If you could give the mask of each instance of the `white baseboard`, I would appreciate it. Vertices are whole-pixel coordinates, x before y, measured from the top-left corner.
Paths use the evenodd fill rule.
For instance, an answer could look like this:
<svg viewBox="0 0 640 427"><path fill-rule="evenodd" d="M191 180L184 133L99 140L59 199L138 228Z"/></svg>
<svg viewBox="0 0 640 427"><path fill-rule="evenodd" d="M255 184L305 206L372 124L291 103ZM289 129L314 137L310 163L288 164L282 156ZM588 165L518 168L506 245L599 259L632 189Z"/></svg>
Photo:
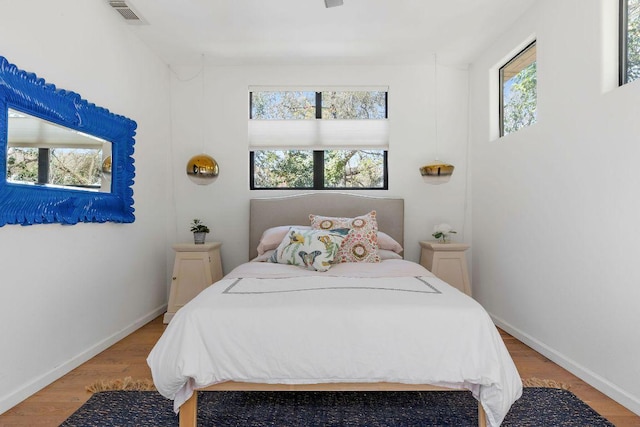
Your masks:
<svg viewBox="0 0 640 427"><path fill-rule="evenodd" d="M35 379L21 388L11 393L0 398L0 415L48 385L60 378L106 349L154 319L166 311L167 305L165 304L133 322L125 328L108 337L62 364Z"/></svg>
<svg viewBox="0 0 640 427"><path fill-rule="evenodd" d="M569 358L524 332L514 327L502 319L490 314L491 317L497 326L546 357L578 377L590 385L633 412L640 415L640 398L632 395L614 384Z"/></svg>

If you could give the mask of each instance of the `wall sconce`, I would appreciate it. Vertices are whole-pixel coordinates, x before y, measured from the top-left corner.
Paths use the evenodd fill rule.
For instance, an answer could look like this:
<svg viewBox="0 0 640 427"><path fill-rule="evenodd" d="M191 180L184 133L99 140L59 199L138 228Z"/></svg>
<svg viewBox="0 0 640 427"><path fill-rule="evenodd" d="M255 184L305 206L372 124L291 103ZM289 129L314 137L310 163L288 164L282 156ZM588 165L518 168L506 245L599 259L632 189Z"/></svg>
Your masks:
<svg viewBox="0 0 640 427"><path fill-rule="evenodd" d="M420 172L425 182L433 184L440 184L448 182L455 168L453 165L436 160L420 168Z"/></svg>
<svg viewBox="0 0 640 427"><path fill-rule="evenodd" d="M102 163L101 169L104 176L110 176L112 172L112 156L107 156Z"/></svg>
<svg viewBox="0 0 640 427"><path fill-rule="evenodd" d="M433 163L424 166L420 168L422 176L451 176L455 167L452 165L444 163Z"/></svg>
<svg viewBox="0 0 640 427"><path fill-rule="evenodd" d="M207 185L212 183L219 174L219 166L215 159L206 154L200 154L192 157L188 162L186 168L186 173L190 180L199 185Z"/></svg>

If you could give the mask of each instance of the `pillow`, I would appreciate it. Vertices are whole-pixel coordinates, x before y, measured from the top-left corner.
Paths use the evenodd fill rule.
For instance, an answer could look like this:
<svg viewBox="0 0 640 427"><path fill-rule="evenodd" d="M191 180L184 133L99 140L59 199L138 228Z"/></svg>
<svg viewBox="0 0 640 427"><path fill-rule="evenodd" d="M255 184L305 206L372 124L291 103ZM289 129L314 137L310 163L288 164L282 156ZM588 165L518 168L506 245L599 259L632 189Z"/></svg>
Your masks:
<svg viewBox="0 0 640 427"><path fill-rule="evenodd" d="M403 252L403 248L397 241L387 234L378 230L378 243L379 249L384 250L389 250L394 252L398 254Z"/></svg>
<svg viewBox="0 0 640 427"><path fill-rule="evenodd" d="M270 228L264 231L260 239L257 249L258 255L262 255L266 252L277 248L287 234L290 228L295 227L299 229L303 229L310 230L311 226L285 225Z"/></svg>
<svg viewBox="0 0 640 427"><path fill-rule="evenodd" d="M378 241L377 237L378 229L375 210L367 214L353 218L345 218L321 216L312 214L310 216L312 229L331 230L349 228L350 230L344 239L336 258L336 262L380 262L380 258L378 254Z"/></svg>
<svg viewBox="0 0 640 427"><path fill-rule="evenodd" d="M394 251L385 249L379 248L378 253L381 260L394 259L403 259L403 257ZM252 262L264 262L269 261L270 258L275 251L274 249L266 251L264 254L258 256L250 261Z"/></svg>
<svg viewBox="0 0 640 427"><path fill-rule="evenodd" d="M378 252L379 255L381 260L396 259L403 259L403 257L397 253L391 250L379 249Z"/></svg>
<svg viewBox="0 0 640 427"><path fill-rule="evenodd" d="M284 225L270 228L264 231L257 248L258 255L260 257L269 251L276 249L287 234L291 227L295 227L301 229L311 229L311 226L293 225ZM386 233L379 231L377 236L379 249L390 250L399 253L403 253L403 248L399 243ZM264 261L261 257L260 259Z"/></svg>
<svg viewBox="0 0 640 427"><path fill-rule="evenodd" d="M250 260L250 262L265 262L269 261L269 260L275 251L275 249L271 249L266 251L262 254Z"/></svg>
<svg viewBox="0 0 640 427"><path fill-rule="evenodd" d="M294 265L304 267L311 270L322 271L327 271L334 262L344 237L345 230L341 231L312 230L308 230L292 227L282 241L270 258L269 262Z"/></svg>

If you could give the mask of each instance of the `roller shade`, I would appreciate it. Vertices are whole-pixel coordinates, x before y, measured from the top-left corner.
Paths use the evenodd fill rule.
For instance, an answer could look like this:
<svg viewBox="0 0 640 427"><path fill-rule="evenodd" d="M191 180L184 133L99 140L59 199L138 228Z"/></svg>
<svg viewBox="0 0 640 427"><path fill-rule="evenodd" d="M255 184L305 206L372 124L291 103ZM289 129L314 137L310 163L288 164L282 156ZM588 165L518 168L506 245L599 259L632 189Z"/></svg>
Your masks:
<svg viewBox="0 0 640 427"><path fill-rule="evenodd" d="M353 148L360 149L388 149L389 132L388 119L372 120L249 120L248 127L249 149L349 149Z"/></svg>
<svg viewBox="0 0 640 427"><path fill-rule="evenodd" d="M373 119L351 117L324 119L318 118L290 119L284 115L278 119L257 118L248 120L248 144L250 150L279 149L287 150L296 149L314 150L335 149L387 149L389 144L389 124L388 119L373 115ZM295 92L304 93L308 101L310 95L315 96L315 107L317 115L320 108L318 93L333 92L375 92L388 93L388 86L318 86L311 87L305 86L288 87L270 86L249 86L249 93L274 92L288 93ZM384 117L388 113L384 105Z"/></svg>

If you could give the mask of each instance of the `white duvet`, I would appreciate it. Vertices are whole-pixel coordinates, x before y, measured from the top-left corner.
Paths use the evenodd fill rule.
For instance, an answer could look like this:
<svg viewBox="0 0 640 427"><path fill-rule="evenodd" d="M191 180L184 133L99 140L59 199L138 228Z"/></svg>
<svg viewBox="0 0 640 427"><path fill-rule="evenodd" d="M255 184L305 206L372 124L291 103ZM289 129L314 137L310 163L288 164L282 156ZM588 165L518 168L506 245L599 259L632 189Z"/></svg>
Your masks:
<svg viewBox="0 0 640 427"><path fill-rule="evenodd" d="M429 384L470 390L485 408L489 425L499 426L512 404L522 393L522 384L516 368L488 314L477 302L434 276L420 265L402 260L387 260L377 264L349 263L334 265L328 272L318 273L291 266L267 263L249 263L241 265L178 311L147 359L156 386L162 395L174 400L174 410L190 397L194 389L229 380L259 383L297 384L351 382L393 382L413 384Z"/></svg>

